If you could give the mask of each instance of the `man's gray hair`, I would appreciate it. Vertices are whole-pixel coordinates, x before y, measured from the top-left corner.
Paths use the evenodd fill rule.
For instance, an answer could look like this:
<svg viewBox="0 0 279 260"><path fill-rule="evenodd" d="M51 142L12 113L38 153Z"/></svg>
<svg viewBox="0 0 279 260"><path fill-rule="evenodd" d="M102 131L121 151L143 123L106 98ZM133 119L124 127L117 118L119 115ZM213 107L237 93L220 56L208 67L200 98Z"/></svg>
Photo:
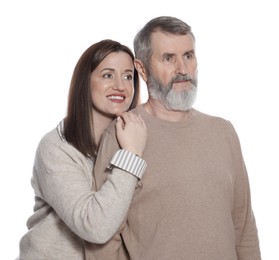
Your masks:
<svg viewBox="0 0 279 260"><path fill-rule="evenodd" d="M134 39L134 47L135 57L143 62L143 64L147 70L149 75L149 65L150 61L153 51L151 45L151 36L153 32L159 31L172 34L181 35L185 35L190 34L193 38L195 40L194 34L192 33L191 28L188 24L181 20L177 18L169 16L161 16L153 19L148 22L136 35Z"/></svg>

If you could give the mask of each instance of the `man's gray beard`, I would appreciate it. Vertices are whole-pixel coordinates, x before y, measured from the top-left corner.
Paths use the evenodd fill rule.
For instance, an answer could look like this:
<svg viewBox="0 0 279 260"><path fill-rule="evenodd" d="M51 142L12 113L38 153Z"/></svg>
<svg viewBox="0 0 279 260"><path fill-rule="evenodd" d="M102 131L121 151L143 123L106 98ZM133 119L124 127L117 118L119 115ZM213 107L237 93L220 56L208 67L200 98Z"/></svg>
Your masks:
<svg viewBox="0 0 279 260"><path fill-rule="evenodd" d="M148 83L149 95L153 98L162 102L162 103L167 110L173 110L186 111L192 108L193 105L195 101L197 93L197 81L193 79L190 79L189 76L178 76L174 79L172 79L170 83L166 86L163 86L163 84L153 76L151 74L148 78ZM192 87L188 90L180 91L176 91L172 89L172 86L175 80L183 78L184 77L191 81Z"/></svg>

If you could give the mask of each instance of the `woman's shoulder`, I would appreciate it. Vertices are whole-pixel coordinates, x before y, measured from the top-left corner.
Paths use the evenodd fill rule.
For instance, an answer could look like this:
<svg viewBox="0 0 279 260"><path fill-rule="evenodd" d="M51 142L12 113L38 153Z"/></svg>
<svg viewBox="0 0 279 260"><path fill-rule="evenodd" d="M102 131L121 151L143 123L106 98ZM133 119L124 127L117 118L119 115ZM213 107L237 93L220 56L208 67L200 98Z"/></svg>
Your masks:
<svg viewBox="0 0 279 260"><path fill-rule="evenodd" d="M57 128L55 128L45 134L41 139L39 143L39 147L43 148L44 146L45 148L51 146L52 148L63 145L63 143L66 143L60 136L58 132Z"/></svg>
<svg viewBox="0 0 279 260"><path fill-rule="evenodd" d="M77 149L74 146L67 142L64 136L63 132L63 128L61 128L61 122L60 122L57 127L54 128L45 134L41 139L38 145L37 152L44 155L49 155L49 156L57 154L60 156L63 154L68 154L79 153Z"/></svg>
<svg viewBox="0 0 279 260"><path fill-rule="evenodd" d="M41 139L38 145L36 153L36 159L35 161L41 165L42 163L46 167L48 172L52 172L63 171L66 165L74 165L78 164L83 167L85 167L91 170L93 164L89 158L84 156L81 152L63 138L61 136L58 126L45 134Z"/></svg>

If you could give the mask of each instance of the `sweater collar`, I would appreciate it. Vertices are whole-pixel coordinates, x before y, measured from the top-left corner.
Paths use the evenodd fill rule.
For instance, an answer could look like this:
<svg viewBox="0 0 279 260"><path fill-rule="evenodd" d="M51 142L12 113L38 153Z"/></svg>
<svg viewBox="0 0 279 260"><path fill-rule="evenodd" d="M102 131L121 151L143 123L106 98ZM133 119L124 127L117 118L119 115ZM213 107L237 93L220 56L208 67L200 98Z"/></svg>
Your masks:
<svg viewBox="0 0 279 260"><path fill-rule="evenodd" d="M64 120L61 120L57 126L57 131L59 136L62 141L67 143L64 133Z"/></svg>

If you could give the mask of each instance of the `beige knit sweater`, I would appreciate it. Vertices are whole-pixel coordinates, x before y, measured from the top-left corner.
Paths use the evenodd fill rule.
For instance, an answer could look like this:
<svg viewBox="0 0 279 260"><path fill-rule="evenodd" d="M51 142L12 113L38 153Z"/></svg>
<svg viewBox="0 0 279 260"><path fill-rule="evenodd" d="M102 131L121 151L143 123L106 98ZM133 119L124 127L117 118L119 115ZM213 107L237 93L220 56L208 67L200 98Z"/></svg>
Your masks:
<svg viewBox="0 0 279 260"><path fill-rule="evenodd" d="M104 243L114 235L124 218L127 212L138 179L132 175L116 168L113 171L106 182L98 192L93 191L94 182L92 177L93 161L86 157L71 145L67 143L56 128L43 137L39 144L36 154L32 179L32 184L35 194L35 199L34 214L29 218L27 223L28 231L22 238L20 242L20 259L33 260L84 260L84 240L96 243Z"/></svg>
<svg viewBox="0 0 279 260"><path fill-rule="evenodd" d="M183 122L173 122L160 120L146 113L142 105L135 112L141 114L146 123L148 130L148 141L143 157L149 166L142 180L138 183L128 215L120 234L116 235L110 242L103 246L93 245L87 245L86 251L87 259L105 259L160 260L256 260L261 259L256 225L252 211L248 178L237 135L231 123L223 119L203 114L193 109L190 113L190 118ZM102 171L113 153L118 149L113 126L104 135L104 140L96 164L96 179L98 187L106 180L106 174Z"/></svg>

